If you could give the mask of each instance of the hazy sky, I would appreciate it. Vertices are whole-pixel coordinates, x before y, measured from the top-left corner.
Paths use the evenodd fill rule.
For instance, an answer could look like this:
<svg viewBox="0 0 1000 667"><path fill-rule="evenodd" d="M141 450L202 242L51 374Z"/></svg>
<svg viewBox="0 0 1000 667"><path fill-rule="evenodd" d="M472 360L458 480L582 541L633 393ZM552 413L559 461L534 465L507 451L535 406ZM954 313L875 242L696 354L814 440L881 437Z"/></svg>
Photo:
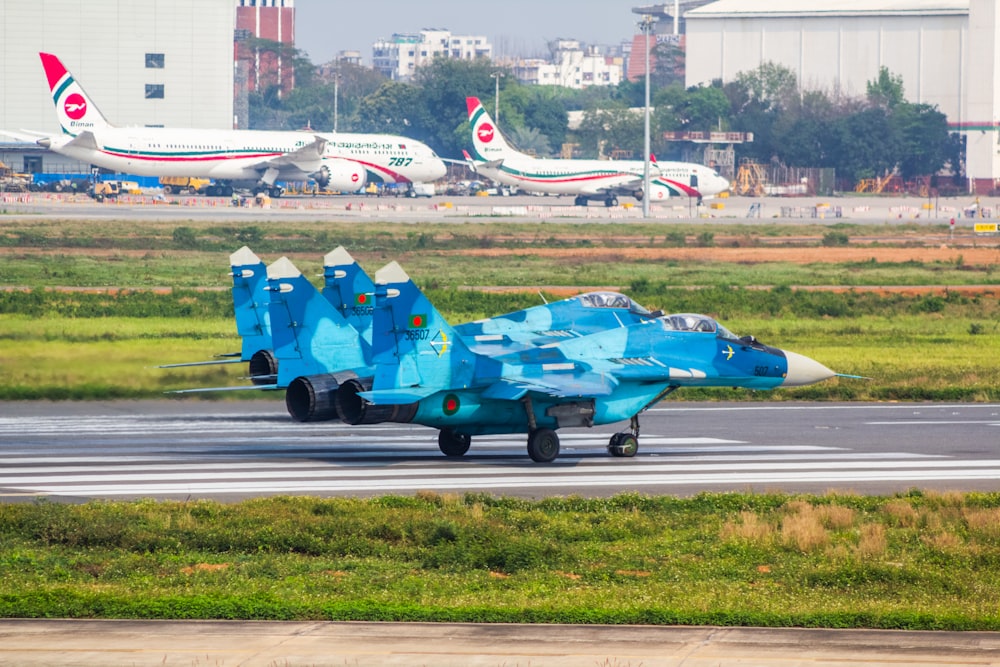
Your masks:
<svg viewBox="0 0 1000 667"><path fill-rule="evenodd" d="M501 0L497 1L451 0L355 0L351 2L324 0L295 0L296 20L296 44L316 64L328 62L341 50L359 50L365 63L371 65L371 45L377 38L390 38L393 33L417 32L425 28L448 29L454 34L486 35L494 46L494 58L509 53L528 55L547 55L546 42L556 38L576 39L589 44L616 44L636 33L639 16L631 12L632 7L654 3L640 0L576 0L572 2L551 0Z"/></svg>

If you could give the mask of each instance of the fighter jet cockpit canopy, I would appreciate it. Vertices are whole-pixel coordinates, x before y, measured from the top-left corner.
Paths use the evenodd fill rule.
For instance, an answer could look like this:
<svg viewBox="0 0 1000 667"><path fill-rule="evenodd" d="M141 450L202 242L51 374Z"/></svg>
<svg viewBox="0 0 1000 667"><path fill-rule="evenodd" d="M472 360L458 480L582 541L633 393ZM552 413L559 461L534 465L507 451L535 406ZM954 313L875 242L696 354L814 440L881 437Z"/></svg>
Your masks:
<svg viewBox="0 0 1000 667"><path fill-rule="evenodd" d="M682 313L666 315L662 319L665 327L678 331L689 331L709 333L714 333L719 338L738 342L742 340L712 318L702 314Z"/></svg>
<svg viewBox="0 0 1000 667"><path fill-rule="evenodd" d="M657 313L652 313L647 309L630 298L620 293L605 291L582 294L578 297L580 301L584 306L592 308L610 308L627 309L631 312L637 315L655 317Z"/></svg>

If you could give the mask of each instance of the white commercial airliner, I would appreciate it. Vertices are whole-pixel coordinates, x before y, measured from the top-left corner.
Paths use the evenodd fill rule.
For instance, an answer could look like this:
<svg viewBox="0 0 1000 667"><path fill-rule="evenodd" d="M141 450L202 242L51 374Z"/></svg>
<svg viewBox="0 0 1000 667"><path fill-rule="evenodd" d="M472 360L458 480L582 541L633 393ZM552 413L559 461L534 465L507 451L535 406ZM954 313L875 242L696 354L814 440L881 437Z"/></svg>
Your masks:
<svg viewBox="0 0 1000 667"><path fill-rule="evenodd" d="M643 194L644 163L640 161L622 161L583 159L558 159L536 158L517 151L508 144L478 99L470 96L467 100L468 117L473 139L473 154L468 158L476 172L502 184L515 186L524 191L554 194L573 194L577 205L585 206L590 199L602 199L607 207L618 205L617 195L629 195L641 200ZM730 188L729 182L710 167L693 163L673 162L652 162L651 167L651 201L665 200L672 196L710 197Z"/></svg>
<svg viewBox="0 0 1000 667"><path fill-rule="evenodd" d="M363 187L367 181L408 184L435 181L446 174L446 165L429 147L418 141L394 135L242 130L224 130L135 127L122 128L111 125L55 55L39 53L63 132L63 136L46 136L42 133L29 133L42 145L58 153L107 169L137 175L207 177L222 183L214 188L213 194L231 195L233 182L252 182L276 195L280 194L275 181L314 179L319 185L334 190L353 192Z"/></svg>

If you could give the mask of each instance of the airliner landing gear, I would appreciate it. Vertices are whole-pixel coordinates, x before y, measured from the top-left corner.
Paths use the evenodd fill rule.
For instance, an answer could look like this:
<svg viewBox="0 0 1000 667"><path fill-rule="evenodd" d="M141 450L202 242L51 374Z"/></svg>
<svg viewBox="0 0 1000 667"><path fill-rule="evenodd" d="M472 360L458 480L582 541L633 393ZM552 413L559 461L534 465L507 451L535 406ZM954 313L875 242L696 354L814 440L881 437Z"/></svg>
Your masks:
<svg viewBox="0 0 1000 667"><path fill-rule="evenodd" d="M462 457L468 450L471 443L471 436L467 434L458 433L449 428L442 428L439 432L438 444L441 451L448 457Z"/></svg>
<svg viewBox="0 0 1000 667"><path fill-rule="evenodd" d="M619 205L619 202L616 196L612 195L605 198L605 207L615 207Z"/></svg>
<svg viewBox="0 0 1000 667"><path fill-rule="evenodd" d="M233 189L231 185L224 182L210 185L205 189L206 196L214 196L231 197L233 193Z"/></svg>
<svg viewBox="0 0 1000 667"><path fill-rule="evenodd" d="M576 196L574 200L574 206L581 206L586 207L588 204L588 198L581 196Z"/></svg>
<svg viewBox="0 0 1000 667"><path fill-rule="evenodd" d="M639 424L637 416L632 416L630 424L630 430L626 432L620 432L613 435L609 441L608 450L611 455L615 457L634 457L638 449Z"/></svg>

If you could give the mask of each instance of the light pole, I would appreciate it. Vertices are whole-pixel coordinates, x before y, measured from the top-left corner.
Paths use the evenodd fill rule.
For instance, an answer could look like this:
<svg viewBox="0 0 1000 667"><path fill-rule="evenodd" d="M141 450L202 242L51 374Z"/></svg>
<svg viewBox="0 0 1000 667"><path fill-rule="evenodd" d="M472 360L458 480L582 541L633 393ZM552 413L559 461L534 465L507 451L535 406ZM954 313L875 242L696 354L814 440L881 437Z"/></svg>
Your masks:
<svg viewBox="0 0 1000 667"><path fill-rule="evenodd" d="M338 101L339 79L339 73L335 74L334 81L334 115L333 130L335 134L338 130Z"/></svg>
<svg viewBox="0 0 1000 667"><path fill-rule="evenodd" d="M652 32L655 19L652 15L644 14L639 25L644 37L645 75L644 125L643 186L642 211L643 218L648 218L650 213L650 157L651 149L650 126L650 52L649 37Z"/></svg>
<svg viewBox="0 0 1000 667"><path fill-rule="evenodd" d="M503 71L499 71L491 73L490 77L495 79L495 104L494 123L498 125L499 114L498 110L499 104L499 81L504 75Z"/></svg>

